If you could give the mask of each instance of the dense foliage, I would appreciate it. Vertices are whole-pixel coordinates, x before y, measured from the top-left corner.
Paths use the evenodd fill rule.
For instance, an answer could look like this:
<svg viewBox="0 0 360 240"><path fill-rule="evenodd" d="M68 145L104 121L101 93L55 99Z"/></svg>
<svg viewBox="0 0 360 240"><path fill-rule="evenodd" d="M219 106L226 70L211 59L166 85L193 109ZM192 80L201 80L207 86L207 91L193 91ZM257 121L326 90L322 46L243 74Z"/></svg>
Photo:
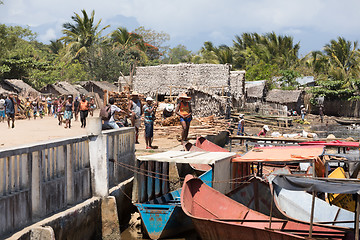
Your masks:
<svg viewBox="0 0 360 240"><path fill-rule="evenodd" d="M175 64L183 62L222 64L231 64L233 70L246 70L246 77L248 81L261 80L268 80L268 86L286 89L295 89L299 87L295 79L301 76L314 76L317 81L316 86L310 89L314 97L321 96L328 98L357 99L360 94L360 54L357 42L352 42L340 37L327 43L321 51L312 51L303 58L299 58L300 43L294 43L293 38L289 36L278 35L274 32L262 34L254 33L243 33L239 35L235 35L232 46L222 45L216 46L207 40L196 54L190 51L182 44L172 48L166 45L170 38L170 34L140 27L131 32L123 26L118 26L115 31L106 36L102 35L103 31L110 26L101 26L101 19L96 22L94 10L90 15L83 9L80 14L76 13L71 17L71 21L63 24L62 37L47 44L37 42L37 35L28 28L0 24L0 79L22 79L37 88L59 81L75 82L89 80L103 80L114 82L121 76L129 75L131 80L137 66L164 64L170 63Z"/></svg>

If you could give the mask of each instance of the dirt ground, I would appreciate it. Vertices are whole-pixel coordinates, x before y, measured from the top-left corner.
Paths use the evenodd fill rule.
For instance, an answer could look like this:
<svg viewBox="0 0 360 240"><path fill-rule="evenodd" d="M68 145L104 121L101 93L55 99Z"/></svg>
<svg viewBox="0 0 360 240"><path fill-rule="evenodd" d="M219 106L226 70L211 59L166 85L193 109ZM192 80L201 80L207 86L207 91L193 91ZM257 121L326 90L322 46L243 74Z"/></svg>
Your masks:
<svg viewBox="0 0 360 240"><path fill-rule="evenodd" d="M0 149L12 147L56 139L86 135L86 129L80 127L81 125L80 121L72 121L72 125L71 129L65 129L64 124L59 127L58 122L53 116L46 116L42 119L38 118L29 120L15 120L15 128L8 128L7 122L0 122ZM145 147L144 130L143 128L140 129L139 142L141 143L136 145L136 151L143 154L152 153L160 151L165 151L181 144L175 139L170 139L165 136L161 136L155 132L155 135L153 145L158 147L158 149L152 150L146 150ZM95 112L94 116L99 116Z"/></svg>
<svg viewBox="0 0 360 240"><path fill-rule="evenodd" d="M16 120L14 129L9 129L6 122L0 122L0 132L2 133L0 136L0 149L2 149L26 144L33 143L55 139L78 136L86 134L86 129L80 127L80 121L73 121L71 129L65 129L62 124L60 127L57 120L53 117L46 116L42 119L38 118L29 120ZM160 152L169 150L180 145L180 142L176 139L176 135L180 135L181 127L175 127L172 133L168 135L164 135L164 132L155 130L157 129L155 127L153 146L157 146L157 149L151 150L145 150L144 128L142 123L139 135L139 142L141 143L136 145L136 150L138 154L150 154L156 152ZM311 124L319 124L319 117L315 115L307 115L307 118ZM255 127L245 126L251 135L256 134L260 131L261 127ZM334 117L329 117L325 116L325 120L323 124L334 124ZM283 132L289 132L306 127L303 125L296 124L293 128ZM189 132L197 132L197 130L192 130ZM95 112L94 116L99 116Z"/></svg>
<svg viewBox="0 0 360 240"><path fill-rule="evenodd" d="M34 119L28 120L15 120L15 128L8 128L7 122L0 122L0 149L6 148L49 140L76 136L80 136L86 134L86 129L80 127L81 125L80 121L73 121L71 129L65 129L63 125L59 126L56 118L50 116L46 116L42 119L38 118L35 121Z"/></svg>

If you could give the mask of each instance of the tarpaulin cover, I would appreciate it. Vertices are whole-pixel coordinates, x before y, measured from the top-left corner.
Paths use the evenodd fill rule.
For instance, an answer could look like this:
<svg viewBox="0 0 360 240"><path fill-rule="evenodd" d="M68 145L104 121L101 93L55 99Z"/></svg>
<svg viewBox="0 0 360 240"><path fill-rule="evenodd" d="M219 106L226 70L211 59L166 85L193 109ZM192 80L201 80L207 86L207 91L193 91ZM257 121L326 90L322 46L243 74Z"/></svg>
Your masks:
<svg viewBox="0 0 360 240"><path fill-rule="evenodd" d="M324 146L285 146L283 147L263 147L255 148L240 157L235 158L231 161L236 162L290 162L299 161L310 160L322 155L324 151Z"/></svg>
<svg viewBox="0 0 360 240"><path fill-rule="evenodd" d="M359 147L359 142L345 142L337 140L329 142L323 141L312 141L299 143L299 145L322 145L326 146L341 147Z"/></svg>
<svg viewBox="0 0 360 240"><path fill-rule="evenodd" d="M147 161L168 162L183 163L204 164L213 164L218 161L225 159L231 158L236 155L236 153L228 152L198 152L178 151L169 151L167 152L159 153L151 155L146 155L137 157L138 160L143 161Z"/></svg>
<svg viewBox="0 0 360 240"><path fill-rule="evenodd" d="M296 191L306 191L313 192L311 191L322 192L332 193L347 194L360 194L360 181L355 179L354 180L346 179L333 179L325 178L327 179L312 178L302 177L290 175L278 175L273 179L273 183L285 189Z"/></svg>

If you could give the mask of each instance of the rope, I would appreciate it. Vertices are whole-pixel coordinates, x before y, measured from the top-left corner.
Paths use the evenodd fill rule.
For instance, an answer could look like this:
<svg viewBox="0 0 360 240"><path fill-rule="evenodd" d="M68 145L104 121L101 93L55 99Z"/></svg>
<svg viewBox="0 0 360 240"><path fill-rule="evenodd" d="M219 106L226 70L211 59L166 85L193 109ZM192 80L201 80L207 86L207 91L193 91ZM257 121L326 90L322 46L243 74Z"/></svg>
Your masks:
<svg viewBox="0 0 360 240"><path fill-rule="evenodd" d="M156 179L160 179L161 180L170 182L170 180L166 178L159 177L150 175L148 174L161 175L166 177L170 177L170 175L161 173L154 172L150 170L144 169L139 168L135 166L119 162L115 160L112 160L114 163L129 170L138 174L142 175ZM203 180L203 182L208 183L232 183L236 184L243 183L249 183L246 181L238 181L249 177L250 177L254 176L250 174L250 175L230 179L226 180L210 181ZM180 180L184 182L185 178L179 177Z"/></svg>

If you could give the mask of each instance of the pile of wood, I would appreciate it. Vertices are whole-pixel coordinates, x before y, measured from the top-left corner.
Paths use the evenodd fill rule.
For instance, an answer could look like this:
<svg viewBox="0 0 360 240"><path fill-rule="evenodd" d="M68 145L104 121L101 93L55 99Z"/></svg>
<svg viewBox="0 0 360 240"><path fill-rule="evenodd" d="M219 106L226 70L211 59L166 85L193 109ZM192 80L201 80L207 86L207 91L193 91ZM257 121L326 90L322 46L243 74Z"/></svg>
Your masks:
<svg viewBox="0 0 360 240"><path fill-rule="evenodd" d="M168 118L161 120L161 125L164 126L179 126L180 124L180 118L179 116L174 114L174 115Z"/></svg>

